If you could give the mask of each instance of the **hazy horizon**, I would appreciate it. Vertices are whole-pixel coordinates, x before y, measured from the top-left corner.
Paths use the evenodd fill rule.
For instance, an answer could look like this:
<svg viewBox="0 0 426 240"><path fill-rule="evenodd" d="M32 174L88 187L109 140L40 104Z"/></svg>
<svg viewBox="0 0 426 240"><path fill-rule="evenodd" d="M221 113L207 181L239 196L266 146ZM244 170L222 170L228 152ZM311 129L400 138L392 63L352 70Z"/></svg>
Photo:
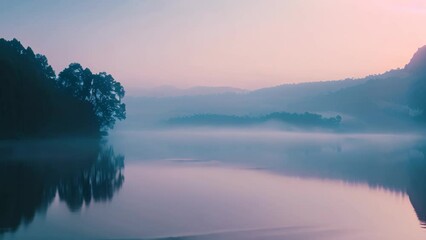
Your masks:
<svg viewBox="0 0 426 240"><path fill-rule="evenodd" d="M426 30L423 26L426 21L426 3L418 0L409 1L395 0L390 1L376 0L365 2L352 0L344 1L331 0L313 1L266 1L242 0L226 1L188 0L166 1L130 1L72 2L43 0L35 2L27 1L0 1L0 33L5 39L18 38L26 46L31 46L35 52L44 53L57 73L71 62L79 62L95 71L105 71L111 74L127 88L149 88L168 85L184 88L199 86L226 86L251 90L288 83L310 82L362 77L373 74L379 74L391 69L404 67L416 50L426 44Z"/></svg>
<svg viewBox="0 0 426 240"><path fill-rule="evenodd" d="M114 0L70 1L58 0L20 1L0 0L0 240L39 239L264 240L351 240L355 239L372 240L424 240L426 232L426 60L426 0Z"/></svg>

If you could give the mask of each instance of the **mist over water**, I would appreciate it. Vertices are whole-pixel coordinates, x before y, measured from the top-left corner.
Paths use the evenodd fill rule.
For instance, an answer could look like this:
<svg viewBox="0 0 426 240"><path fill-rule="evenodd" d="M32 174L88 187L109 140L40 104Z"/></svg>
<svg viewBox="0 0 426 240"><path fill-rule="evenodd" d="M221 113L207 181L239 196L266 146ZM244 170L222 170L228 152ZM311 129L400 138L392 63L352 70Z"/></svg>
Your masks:
<svg viewBox="0 0 426 240"><path fill-rule="evenodd" d="M207 0L141 1L0 1L0 113L0 240L100 239L117 240L383 240L426 239L426 27L426 5L419 0L365 1L350 0L296 1Z"/></svg>
<svg viewBox="0 0 426 240"><path fill-rule="evenodd" d="M79 239L107 238L118 239L308 239L405 239L423 239L426 233L422 227L426 220L425 163L425 140L422 136L413 134L352 134L288 132L259 129L219 129L199 128L156 131L118 131L111 133L108 139L107 156L96 144L91 147L88 141L65 141L58 144L47 142L30 142L18 145L12 142L2 144L0 169L3 173L21 170L14 176L30 188L41 185L40 194L16 187L16 192L27 192L26 196L14 195L13 201L29 206L34 215L29 218L27 213L10 212L18 216L2 218L2 239L44 239L48 238ZM5 226L14 218L23 220L15 226L13 231ZM2 174L1 183L4 187L12 183L7 175ZM5 198L0 203L5 210L11 207ZM66 166L67 171L55 172L60 166ZM38 198L49 191L51 197ZM111 156L122 156L126 161L121 163L121 159ZM46 165L50 170L43 174ZM1 191L7 194L7 188Z"/></svg>

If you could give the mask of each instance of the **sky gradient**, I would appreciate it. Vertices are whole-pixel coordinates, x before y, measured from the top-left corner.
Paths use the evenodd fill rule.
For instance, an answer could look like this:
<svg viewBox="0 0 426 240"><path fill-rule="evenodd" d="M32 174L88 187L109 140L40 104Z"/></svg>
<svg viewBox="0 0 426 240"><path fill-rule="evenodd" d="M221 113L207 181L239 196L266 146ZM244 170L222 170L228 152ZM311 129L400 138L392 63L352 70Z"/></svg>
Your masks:
<svg viewBox="0 0 426 240"><path fill-rule="evenodd" d="M24 1L0 0L0 37L8 39L17 38L26 46L31 46L35 52L45 54L57 73L71 62L78 62L96 72L103 71L110 73L127 88L138 88L171 85L179 87L202 86L228 86L251 89L287 83L343 79L349 77L361 77L404 66L418 48L426 44L426 1L422 0L271 0L206 0L96 1L69 1L59 0Z"/></svg>

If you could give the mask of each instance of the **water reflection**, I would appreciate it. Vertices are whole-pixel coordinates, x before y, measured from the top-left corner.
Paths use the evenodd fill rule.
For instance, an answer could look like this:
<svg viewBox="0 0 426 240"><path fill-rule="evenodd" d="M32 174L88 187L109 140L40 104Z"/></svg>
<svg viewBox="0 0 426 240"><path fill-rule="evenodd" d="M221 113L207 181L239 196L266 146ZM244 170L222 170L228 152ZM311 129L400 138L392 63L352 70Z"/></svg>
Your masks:
<svg viewBox="0 0 426 240"><path fill-rule="evenodd" d="M390 191L407 195L422 226L426 226L426 146L413 146L403 150L399 149L383 152L382 151L380 156L372 152L366 152L371 155L361 158L344 158L345 155L335 153L338 157L318 158L298 158L298 161L286 161L280 171L287 175L300 177L339 180L349 184L366 184L373 189L380 188Z"/></svg>
<svg viewBox="0 0 426 240"><path fill-rule="evenodd" d="M64 141L13 142L8 142L0 144L0 233L16 231L20 225L31 223L37 213L44 213L56 196L67 205L70 211L77 211L93 202L106 201L111 199L116 191L123 185L124 177L122 171L124 167L124 156L115 154L111 147L92 140L62 140Z"/></svg>
<svg viewBox="0 0 426 240"><path fill-rule="evenodd" d="M238 134L229 132L218 134L192 132L183 134L148 133L117 136L108 141L115 141L113 149L126 154L126 184L110 204L93 206L93 202L110 200L123 183L123 157L115 154L111 147L88 140L50 142L4 143L0 145L0 227L2 232L13 232L21 226L33 222L30 228L21 228L12 234L0 234L0 237L15 239L56 239L95 239L135 239L174 236L178 239L347 239L355 233L371 237L359 239L377 239L374 234L386 234L395 238L410 233L414 236L423 236L423 230L418 227L412 205L420 222L426 223L426 145L423 139L381 136L305 135L275 133L263 135L258 132ZM51 205L46 218L33 218L38 214L44 212ZM82 211L78 214L69 214L89 206L91 211ZM372 191L364 185L374 188L386 189L386 191ZM286 227L306 227L316 227L295 230ZM63 207L70 209L63 214ZM267 238L273 235L277 238Z"/></svg>
<svg viewBox="0 0 426 240"><path fill-rule="evenodd" d="M409 184L406 190L410 200L411 204L412 204L417 216L421 223L422 227L426 227L426 159L425 158L421 159L410 161L409 172ZM426 150L426 147L423 149ZM425 153L425 151L422 152Z"/></svg>
<svg viewBox="0 0 426 240"><path fill-rule="evenodd" d="M215 131L203 129L199 131L174 131L154 133L144 132L144 135L133 132L123 134L127 140L124 148L131 158L144 159L183 159L179 161L173 160L174 163L179 162L185 164L210 161L275 172L289 176L340 181L349 184L364 184L374 189L379 188L398 193L407 194L421 223L426 225L426 142L423 137L415 135L367 134L334 134L312 133L293 133L262 131ZM132 146L137 142L140 147Z"/></svg>

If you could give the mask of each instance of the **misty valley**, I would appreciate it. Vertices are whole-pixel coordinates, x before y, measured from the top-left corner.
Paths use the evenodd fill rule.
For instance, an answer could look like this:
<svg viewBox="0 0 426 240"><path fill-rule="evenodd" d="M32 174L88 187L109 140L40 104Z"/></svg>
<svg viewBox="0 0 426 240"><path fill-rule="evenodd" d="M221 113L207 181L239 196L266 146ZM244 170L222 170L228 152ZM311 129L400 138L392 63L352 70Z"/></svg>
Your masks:
<svg viewBox="0 0 426 240"><path fill-rule="evenodd" d="M109 73L90 69L79 63L69 63L57 75L46 56L36 53L16 39L0 41L0 239L118 239L235 240L358 239L375 240L426 239L426 66L426 47L419 48L405 67L366 77L331 81L296 83L249 90L230 87L206 87L179 88L167 86L139 89L127 89Z"/></svg>

